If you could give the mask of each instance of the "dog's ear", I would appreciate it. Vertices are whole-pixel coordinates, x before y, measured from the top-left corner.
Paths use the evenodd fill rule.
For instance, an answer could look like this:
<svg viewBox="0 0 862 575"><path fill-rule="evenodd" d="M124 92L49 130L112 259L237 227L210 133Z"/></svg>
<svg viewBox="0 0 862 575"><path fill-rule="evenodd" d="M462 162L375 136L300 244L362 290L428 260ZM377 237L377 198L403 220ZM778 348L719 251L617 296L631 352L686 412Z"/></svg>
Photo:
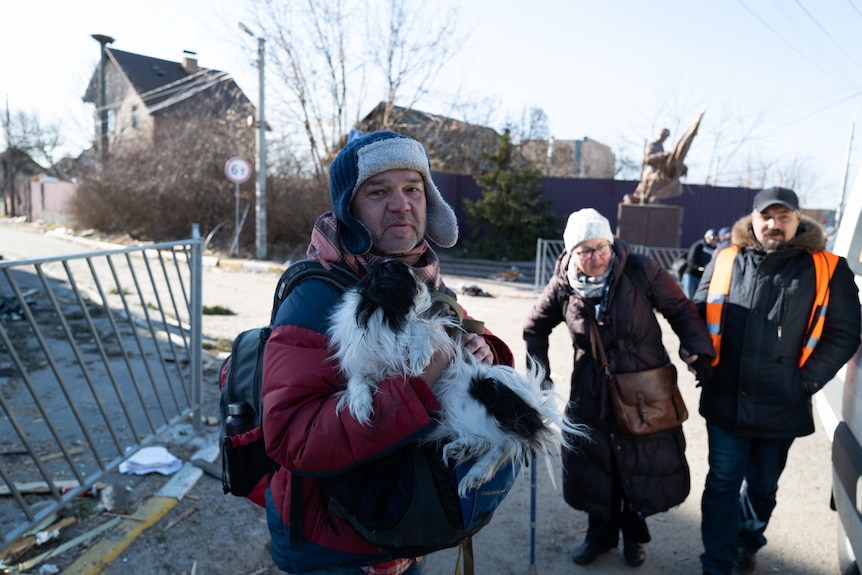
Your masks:
<svg viewBox="0 0 862 575"><path fill-rule="evenodd" d="M408 266L400 261L390 260L381 263L371 269L367 275L355 286L361 298L356 310L356 323L363 328L367 328L370 317L378 310L382 311L384 321L392 331L400 332L413 305L418 291L418 285Z"/></svg>

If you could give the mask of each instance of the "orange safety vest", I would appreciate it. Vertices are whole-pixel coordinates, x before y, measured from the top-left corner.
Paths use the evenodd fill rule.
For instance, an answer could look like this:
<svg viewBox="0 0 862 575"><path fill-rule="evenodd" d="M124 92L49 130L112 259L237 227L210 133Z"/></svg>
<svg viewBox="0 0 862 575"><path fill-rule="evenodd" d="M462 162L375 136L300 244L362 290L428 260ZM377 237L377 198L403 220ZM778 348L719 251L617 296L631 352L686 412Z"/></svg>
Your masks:
<svg viewBox="0 0 862 575"><path fill-rule="evenodd" d="M722 250L718 254L709 286L706 303L706 323L715 351L713 366L718 365L720 352L723 306L729 293L733 264L738 248L732 246ZM816 278L816 294L809 319L806 338L799 361L799 367L803 366L819 341L822 332L829 300L829 284L838 262L838 255L822 250L811 254L814 262Z"/></svg>

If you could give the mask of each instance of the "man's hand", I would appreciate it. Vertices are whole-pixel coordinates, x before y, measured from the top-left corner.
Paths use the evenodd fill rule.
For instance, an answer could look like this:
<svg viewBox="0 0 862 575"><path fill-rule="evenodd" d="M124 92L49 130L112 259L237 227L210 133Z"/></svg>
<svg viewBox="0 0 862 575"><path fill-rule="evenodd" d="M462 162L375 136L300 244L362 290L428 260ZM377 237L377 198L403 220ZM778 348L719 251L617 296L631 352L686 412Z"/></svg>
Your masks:
<svg viewBox="0 0 862 575"><path fill-rule="evenodd" d="M713 372L713 368L711 364L713 358L709 356L694 354L683 358L688 365L690 372L695 375L696 379L698 382L698 387L709 382Z"/></svg>
<svg viewBox="0 0 862 575"><path fill-rule="evenodd" d="M473 333L463 333L461 336L461 343L466 350L473 355L476 360L480 363L491 365L494 357L489 345L481 335Z"/></svg>

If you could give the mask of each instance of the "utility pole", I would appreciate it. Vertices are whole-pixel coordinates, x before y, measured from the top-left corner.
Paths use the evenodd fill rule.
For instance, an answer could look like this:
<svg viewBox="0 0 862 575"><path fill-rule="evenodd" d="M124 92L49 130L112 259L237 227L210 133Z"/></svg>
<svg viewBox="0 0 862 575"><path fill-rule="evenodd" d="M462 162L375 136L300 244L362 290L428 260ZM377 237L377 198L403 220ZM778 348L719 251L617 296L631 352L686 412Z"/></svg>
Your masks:
<svg viewBox="0 0 862 575"><path fill-rule="evenodd" d="M256 258L260 260L266 259L267 255L266 179L265 119L264 111L265 83L264 65L265 59L265 39L257 36L258 46L259 95L259 103L257 108L256 175L255 212L256 220ZM255 37L254 33L246 26L242 22L238 22L238 27L251 37Z"/></svg>
<svg viewBox="0 0 862 575"><path fill-rule="evenodd" d="M849 140L847 150L847 155L845 163L845 168L841 186L841 197L835 213L834 222L834 227L837 228L843 215L846 197L846 192L849 168L855 126L855 122L852 122L850 127Z"/></svg>
<svg viewBox="0 0 862 575"><path fill-rule="evenodd" d="M4 214L12 216L16 216L15 203L15 180L14 165L12 156L13 152L11 140L11 121L8 97L7 93L6 100L6 113L5 130L6 144L5 173L9 196L9 204L8 207L4 199Z"/></svg>
<svg viewBox="0 0 862 575"><path fill-rule="evenodd" d="M114 38L101 34L93 34L92 36L100 45L101 57L100 55L99 88L99 112L100 134L100 149L101 159L103 163L107 159L108 149L108 125L106 101L106 70L107 60L106 45L114 42Z"/></svg>

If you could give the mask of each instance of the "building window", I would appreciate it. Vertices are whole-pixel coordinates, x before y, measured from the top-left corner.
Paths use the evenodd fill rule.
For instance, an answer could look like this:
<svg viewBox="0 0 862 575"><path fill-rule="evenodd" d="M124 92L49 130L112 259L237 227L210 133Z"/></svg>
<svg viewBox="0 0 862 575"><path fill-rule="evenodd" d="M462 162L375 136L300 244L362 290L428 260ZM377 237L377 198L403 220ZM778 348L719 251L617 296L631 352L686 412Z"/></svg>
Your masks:
<svg viewBox="0 0 862 575"><path fill-rule="evenodd" d="M116 128L116 110L112 108L107 110L107 128L109 132L113 132Z"/></svg>
<svg viewBox="0 0 862 575"><path fill-rule="evenodd" d="M139 109L136 105L132 107L131 119L132 127L135 129L139 128L140 124L140 116Z"/></svg>

